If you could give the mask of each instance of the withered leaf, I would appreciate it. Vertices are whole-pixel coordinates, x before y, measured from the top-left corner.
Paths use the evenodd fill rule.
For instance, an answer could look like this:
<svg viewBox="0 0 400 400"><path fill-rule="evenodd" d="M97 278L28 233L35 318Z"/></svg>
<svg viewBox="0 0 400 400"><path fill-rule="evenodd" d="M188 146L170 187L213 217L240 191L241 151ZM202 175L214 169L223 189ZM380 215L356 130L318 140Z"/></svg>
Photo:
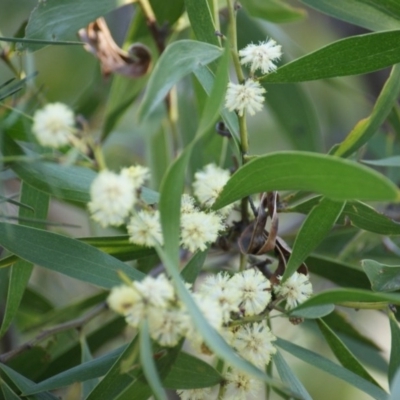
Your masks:
<svg viewBox="0 0 400 400"><path fill-rule="evenodd" d="M79 30L78 34L81 40L85 43L84 48L100 60L101 68L102 72L105 77L109 76L111 73L115 73L132 78L138 78L147 73L151 63L151 54L148 48L142 44L136 43L131 46L128 51L125 51L118 46L113 39L104 18L100 18L91 23L85 28Z"/></svg>

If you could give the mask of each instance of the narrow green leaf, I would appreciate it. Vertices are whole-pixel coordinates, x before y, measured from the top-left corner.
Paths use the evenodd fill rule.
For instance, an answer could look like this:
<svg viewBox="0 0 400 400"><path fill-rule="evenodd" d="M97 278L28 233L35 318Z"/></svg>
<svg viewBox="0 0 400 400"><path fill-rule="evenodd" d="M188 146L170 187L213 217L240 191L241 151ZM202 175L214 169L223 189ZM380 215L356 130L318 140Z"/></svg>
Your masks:
<svg viewBox="0 0 400 400"><path fill-rule="evenodd" d="M316 305L329 304L338 304L350 306L354 308L374 308L374 304L379 308L383 308L385 305L380 303L386 303L400 304L400 294L375 293L366 290L354 289L332 289L317 294L304 302L294 309L293 313L304 308Z"/></svg>
<svg viewBox="0 0 400 400"><path fill-rule="evenodd" d="M0 37L0 41L8 42L13 43L21 43L27 45L25 46L34 45L42 47L44 47L41 45L77 45L82 46L84 42L74 41L51 40L31 39L22 38L6 37Z"/></svg>
<svg viewBox="0 0 400 400"><path fill-rule="evenodd" d="M191 27L195 35L198 40L204 42L217 46L220 46L219 41L215 33L216 30L209 5L207 0L185 0L186 11L188 15Z"/></svg>
<svg viewBox="0 0 400 400"><path fill-rule="evenodd" d="M81 363L83 364L92 360L93 358L85 338L82 334L80 338L81 346ZM88 395L94 388L98 383L98 379L94 378L91 379L83 381L82 386L82 399L86 399Z"/></svg>
<svg viewBox="0 0 400 400"><path fill-rule="evenodd" d="M47 391L52 390L70 385L76 382L81 382L103 376L107 373L120 356L127 346L123 346L110 352L91 361L86 362L53 376L48 379L38 383L35 387L23 392L24 395L28 395L43 391Z"/></svg>
<svg viewBox="0 0 400 400"><path fill-rule="evenodd" d="M25 39L35 39L53 41L67 40L75 37L77 31L85 26L99 17L104 15L118 6L116 0L99 0L95 2L83 2L79 0L54 0L50 2L39 2L31 14L25 32ZM36 50L44 46L41 45L25 43L22 49Z"/></svg>
<svg viewBox="0 0 400 400"><path fill-rule="evenodd" d="M7 331L17 312L26 287L30 278L33 267L32 263L24 260L19 260L11 267L11 271L7 296L7 301L5 306L4 315L1 326L0 333L0 338ZM19 217L33 217L39 220L42 219L46 219L48 210L49 198L46 194L40 192L23 182L21 188L21 202L32 208L32 210L25 208L19 208ZM39 224L35 224L34 222L25 222L24 225L35 227L39 227Z"/></svg>
<svg viewBox="0 0 400 400"><path fill-rule="evenodd" d="M4 381L0 381L0 387L4 397L4 400L19 400L20 398Z"/></svg>
<svg viewBox="0 0 400 400"><path fill-rule="evenodd" d="M359 161L365 164L374 166L391 167L400 167L400 156L394 156L386 158L377 160L361 160Z"/></svg>
<svg viewBox="0 0 400 400"><path fill-rule="evenodd" d="M371 72L385 68L400 62L400 30L375 33L370 33L339 40L309 54L293 61L279 68L275 73L266 75L263 79L264 82L272 83L295 82L299 82L362 74Z"/></svg>
<svg viewBox="0 0 400 400"><path fill-rule="evenodd" d="M207 363L189 354L182 352L180 352L176 360L173 364L170 371L167 376L163 381L164 387L171 389L193 389L213 386L221 382L222 378L220 374L212 367Z"/></svg>
<svg viewBox="0 0 400 400"><path fill-rule="evenodd" d="M138 280L142 279L144 275L142 273L93 247L73 239L57 234L32 228L9 224L4 223L0 223L0 241L5 248L25 260L83 281L89 282L95 285L106 288L110 288L121 283L118 272L121 271L134 280Z"/></svg>
<svg viewBox="0 0 400 400"><path fill-rule="evenodd" d="M323 318L324 322L332 329L337 333L345 335L349 338L353 339L358 342L363 344L376 351L383 351L376 343L366 336L361 333L350 323L348 315L342 312L335 310L334 312Z"/></svg>
<svg viewBox="0 0 400 400"><path fill-rule="evenodd" d="M392 379L391 391L390 395L387 400L396 400L400 398L400 368L396 373L393 380Z"/></svg>
<svg viewBox="0 0 400 400"><path fill-rule="evenodd" d="M396 291L400 289L400 266L394 266L384 265L377 262L373 260L362 260L362 267L371 283L372 290L379 292L389 292Z"/></svg>
<svg viewBox="0 0 400 400"><path fill-rule="evenodd" d="M127 387L131 384L133 378L130 374L136 369L130 370L137 363L138 341L135 337L115 362L106 375L87 397L87 400L105 400L114 399Z"/></svg>
<svg viewBox="0 0 400 400"><path fill-rule="evenodd" d="M90 202L90 186L96 175L94 171L87 168L72 165L68 166L47 162L33 162L31 163L12 163L11 167L14 171L21 179L37 189L61 199L66 200L85 203Z"/></svg>
<svg viewBox="0 0 400 400"><path fill-rule="evenodd" d="M307 257L318 245L322 241L332 228L343 209L345 203L341 202L333 201L327 198L322 198L319 204L312 209L303 223L297 235L293 246L293 250L288 262L286 269L282 277L282 282L283 282L292 275L305 260Z"/></svg>
<svg viewBox="0 0 400 400"><path fill-rule="evenodd" d="M219 61L214 83L202 113L196 135L199 136L203 135L215 124L216 120L220 113L220 110L224 102L228 81L230 54L230 48L228 43L227 43L223 54Z"/></svg>
<svg viewBox="0 0 400 400"><path fill-rule="evenodd" d="M338 360L345 368L351 371L380 388L382 388L362 365L341 340L327 324L323 320L319 319L317 322L319 328L325 339L327 343Z"/></svg>
<svg viewBox="0 0 400 400"><path fill-rule="evenodd" d="M372 30L383 30L400 29L400 3L396 0L337 0L333 1L329 0L299 0L303 3L317 10L344 21Z"/></svg>
<svg viewBox="0 0 400 400"><path fill-rule="evenodd" d="M108 254L118 259L123 261L127 261L134 260L150 256L155 254L155 250L153 248L136 245L129 242L129 236L123 236L101 237L78 238L78 240L82 242L97 248L103 252Z"/></svg>
<svg viewBox="0 0 400 400"><path fill-rule="evenodd" d="M291 6L281 1L277 0L242 0L241 2L250 15L256 18L260 18L276 23L285 23L297 21L303 19L306 15L306 11L303 9Z"/></svg>
<svg viewBox="0 0 400 400"><path fill-rule="evenodd" d="M0 101L1 101L22 89L25 85L27 81L33 78L38 74L36 73L30 75L23 79L19 80L13 84L10 85L11 82L13 82L13 79L8 81L4 84L1 85L0 97Z"/></svg>
<svg viewBox="0 0 400 400"><path fill-rule="evenodd" d="M385 121L397 100L400 92L400 65L395 65L392 69L391 73L384 86L375 104L370 116L358 122L353 129L339 146L335 149L334 154L343 157L347 157L353 153L366 143L377 131L384 121ZM400 39L400 31L398 31L399 37Z"/></svg>
<svg viewBox="0 0 400 400"><path fill-rule="evenodd" d="M388 377L389 384L392 385L396 374L396 372L400 370L400 329L397 321L393 313L391 311L389 314L389 318L391 333L391 347L389 364Z"/></svg>
<svg viewBox="0 0 400 400"><path fill-rule="evenodd" d="M162 383L157 371L153 358L153 353L147 320L146 320L141 323L139 337L140 335L140 359L142 368L147 381L152 390L153 394L157 400L167 400L167 397L162 385Z"/></svg>
<svg viewBox="0 0 400 400"><path fill-rule="evenodd" d="M186 40L182 40L173 43L167 47L158 61L154 69L148 84L139 112L139 118L144 119L160 104L172 87L182 78L192 72L197 68L208 64L222 55L222 50L215 46L201 42Z"/></svg>
<svg viewBox="0 0 400 400"><path fill-rule="evenodd" d="M300 394L303 400L312 400L312 398L305 388L301 382L294 373L279 351L277 351L273 358L273 362L277 369L279 375L282 381L287 384L290 389L295 392Z"/></svg>
<svg viewBox="0 0 400 400"><path fill-rule="evenodd" d="M237 151L240 147L239 142L239 128L237 115L233 112L229 112L225 107L221 111L221 115L231 134L236 146ZM212 72L208 68L204 67L198 67L194 72L194 74L207 94L210 96L213 86L215 82L215 78Z"/></svg>
<svg viewBox="0 0 400 400"><path fill-rule="evenodd" d="M15 385L18 389L22 392L32 389L36 384L32 381L26 378L14 370L10 368L4 364L0 363L0 368L8 377ZM39 397L33 397L35 398L39 398L42 400L57 400L59 398L50 393L41 393Z"/></svg>
<svg viewBox="0 0 400 400"><path fill-rule="evenodd" d="M150 0L150 3L153 9L157 19L158 24L161 26L164 24L168 24L168 26L171 26L177 21L184 11L184 0L176 0L168 4L168 7L165 6L165 0Z"/></svg>
<svg viewBox="0 0 400 400"><path fill-rule="evenodd" d="M326 305L315 306L296 311L294 312L290 312L290 315L307 319L312 319L321 318L333 312L334 308L335 308L333 304L324 304Z"/></svg>
<svg viewBox="0 0 400 400"><path fill-rule="evenodd" d="M206 259L208 251L202 251L204 252L197 251L193 256L190 261L189 261L181 272L181 276L184 281L189 283L194 284L195 281Z"/></svg>
<svg viewBox="0 0 400 400"><path fill-rule="evenodd" d="M339 260L313 254L306 259L306 263L311 273L313 273L325 278L340 286L347 287L351 287L361 289L370 289L370 285L368 279L364 273L353 266Z"/></svg>
<svg viewBox="0 0 400 400"><path fill-rule="evenodd" d="M313 366L322 370L347 382L351 385L366 393L375 399L380 400L387 400L387 393L381 389L350 371L338 365L316 353L296 345L280 338L277 338L276 345L294 356Z"/></svg>
<svg viewBox="0 0 400 400"><path fill-rule="evenodd" d="M377 201L385 201L396 200L400 195L395 185L382 175L355 162L335 157L307 152L285 151L287 152L277 152L258 157L243 166L231 177L213 206L214 209L219 209L248 195L266 191L281 190L300 190L318 192L330 198L337 200L350 200L355 199Z"/></svg>
<svg viewBox="0 0 400 400"><path fill-rule="evenodd" d="M371 206L359 201L347 201L342 213L337 222L339 224L347 224L349 219L352 225L364 230L384 235L400 235L400 225L397 221L393 220L377 211ZM299 212L307 215L311 210L320 200L321 196L316 196L301 203L293 207L289 207L286 211L291 212Z"/></svg>

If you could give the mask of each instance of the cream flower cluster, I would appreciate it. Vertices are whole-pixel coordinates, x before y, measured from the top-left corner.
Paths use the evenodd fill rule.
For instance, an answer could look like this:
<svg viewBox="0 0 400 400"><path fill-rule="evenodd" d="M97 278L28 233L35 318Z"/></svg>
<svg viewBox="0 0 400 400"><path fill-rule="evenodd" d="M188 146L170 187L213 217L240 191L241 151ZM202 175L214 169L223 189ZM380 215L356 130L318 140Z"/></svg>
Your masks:
<svg viewBox="0 0 400 400"><path fill-rule="evenodd" d="M277 44L274 40L270 39L263 42L259 42L259 45L251 44L247 45L245 48L239 51L239 55L241 64L250 66L250 70L252 74L259 69L264 74L271 72L276 70L277 66L273 63L279 60L282 55L281 46Z"/></svg>
<svg viewBox="0 0 400 400"><path fill-rule="evenodd" d="M192 296L208 323L223 336L229 345L242 357L261 369L268 365L276 351L273 343L276 339L264 319L257 322L243 322L238 324L243 318L261 314L267 307L271 300L271 290L286 300L288 309L302 302L311 295L312 288L307 276L296 273L283 284L272 288L268 279L257 269L250 269L230 275L226 271L206 277ZM199 353L209 353L184 304L179 300L171 283L165 274L155 277L148 276L140 282L135 281L130 285L123 285L113 288L107 300L109 307L124 316L129 325L136 328L144 318L148 319L150 334L153 340L165 347L176 346L181 339L186 338ZM237 399L258 398L263 385L246 374L228 366L224 374L225 378L220 391L221 399ZM181 399L211 399L215 397L211 388L177 390ZM182 205L190 204L190 198L186 198Z"/></svg>
<svg viewBox="0 0 400 400"><path fill-rule="evenodd" d="M274 291L278 296L282 296L286 301L285 309L289 310L294 308L308 299L312 295L313 291L311 282L309 280L308 276L297 272L295 272L282 284L274 287Z"/></svg>
<svg viewBox="0 0 400 400"><path fill-rule="evenodd" d="M73 111L67 106L65 104L56 102L48 104L43 108L36 111L33 117L33 121L32 130L38 141L41 145L56 148L64 146L70 143L73 137L75 132L74 128L75 120Z"/></svg>
<svg viewBox="0 0 400 400"><path fill-rule="evenodd" d="M204 208L210 208L213 204L230 178L230 172L217 166L214 164L208 164L201 170L196 172L194 176L193 188L194 194ZM229 205L220 210L219 213L227 217L233 206L234 205Z"/></svg>
<svg viewBox="0 0 400 400"><path fill-rule="evenodd" d="M122 169L119 174L106 170L100 172L91 184L90 193L91 201L87 204L92 218L105 228L110 225L115 226L123 224L128 216L134 211L133 207L137 201L137 193L141 185L148 179L149 173L147 168L140 166L134 166Z"/></svg>
<svg viewBox="0 0 400 400"><path fill-rule="evenodd" d="M257 112L262 110L264 101L264 94L266 91L254 76L255 72L260 69L264 75L277 69L275 62L280 59L282 54L281 47L274 40L270 39L259 43L258 45L250 44L243 49L239 51L240 63L244 65L250 65L251 78L240 84L229 82L225 98L225 107L230 111L236 111L241 118L246 111L252 116Z"/></svg>
<svg viewBox="0 0 400 400"><path fill-rule="evenodd" d="M130 242L143 246L152 247L158 244L163 245L163 238L159 212L143 204L138 197L138 191L149 177L149 170L142 166L133 166L123 169L118 173L105 170L99 173L92 183L90 191L91 200L88 204L91 217L104 227L110 226L119 226L126 223ZM225 229L224 218L231 209L231 206L226 207L217 214L209 209L230 177L229 171L221 169L213 164L208 164L203 170L196 172L193 188L203 210L198 207L194 198L186 194L181 197L181 219L180 223L181 235L180 239L182 247L192 252L205 250L208 244L215 242L221 232Z"/></svg>

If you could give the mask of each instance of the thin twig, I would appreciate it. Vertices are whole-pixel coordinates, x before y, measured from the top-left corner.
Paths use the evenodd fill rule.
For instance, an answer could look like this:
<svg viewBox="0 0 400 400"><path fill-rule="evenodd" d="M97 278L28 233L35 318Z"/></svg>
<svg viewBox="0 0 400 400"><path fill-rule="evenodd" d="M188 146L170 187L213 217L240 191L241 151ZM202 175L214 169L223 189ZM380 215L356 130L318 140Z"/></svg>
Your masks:
<svg viewBox="0 0 400 400"><path fill-rule="evenodd" d="M5 363L16 356L27 350L29 350L35 346L39 343L52 336L64 331L72 329L80 329L91 320L98 315L104 311L107 307L106 302L103 302L83 316L74 320L69 321L55 326L51 328L47 329L43 331L30 341L24 343L15 349L1 355L0 356L0 362Z"/></svg>

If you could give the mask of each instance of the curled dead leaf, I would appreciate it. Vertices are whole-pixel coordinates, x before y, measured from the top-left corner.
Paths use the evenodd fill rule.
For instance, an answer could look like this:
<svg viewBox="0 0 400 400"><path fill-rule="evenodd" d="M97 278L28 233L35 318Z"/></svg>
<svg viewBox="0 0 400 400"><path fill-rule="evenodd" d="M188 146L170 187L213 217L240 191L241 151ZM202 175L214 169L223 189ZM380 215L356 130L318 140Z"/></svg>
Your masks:
<svg viewBox="0 0 400 400"><path fill-rule="evenodd" d="M116 73L122 75L132 78L138 78L147 73L151 63L151 54L148 48L142 44L136 43L131 46L128 51L125 51L118 46L113 39L104 18L100 18L91 23L85 28L79 30L78 34L81 40L85 43L84 48L100 60L102 73L106 77L112 73Z"/></svg>

